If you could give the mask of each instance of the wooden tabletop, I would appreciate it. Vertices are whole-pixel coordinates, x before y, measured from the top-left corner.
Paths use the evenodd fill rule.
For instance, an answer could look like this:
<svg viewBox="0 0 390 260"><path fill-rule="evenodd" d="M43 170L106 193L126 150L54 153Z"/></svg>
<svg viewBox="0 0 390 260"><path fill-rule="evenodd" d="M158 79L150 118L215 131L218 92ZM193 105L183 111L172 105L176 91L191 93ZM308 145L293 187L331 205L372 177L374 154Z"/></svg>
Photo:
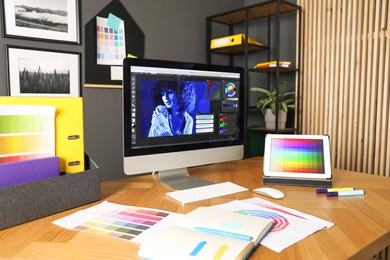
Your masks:
<svg viewBox="0 0 390 260"><path fill-rule="evenodd" d="M390 178L338 170L333 171L333 187L344 187L349 186L367 191L364 196L332 197L317 195L314 187L284 186L272 186L283 191L286 195L283 199L278 200L262 197L268 200L324 219L334 223L334 226L326 230L322 230L285 249L280 254L260 245L249 258L252 259L368 259L390 244ZM82 209L102 202L100 201L0 231L0 259L136 259L137 245L123 240L82 232L63 229L51 223L53 221ZM243 199L259 196L250 191L190 204L183 206L166 197L165 193L172 190L159 182L157 176L146 175L137 177L106 182L102 182L102 201L106 200L110 202L135 206L154 208L173 212L186 213L200 206L206 206L223 203L236 199ZM262 161L260 157L237 161L192 168L188 171L193 176L216 182L230 181L251 189L262 186L261 182L262 172Z"/></svg>

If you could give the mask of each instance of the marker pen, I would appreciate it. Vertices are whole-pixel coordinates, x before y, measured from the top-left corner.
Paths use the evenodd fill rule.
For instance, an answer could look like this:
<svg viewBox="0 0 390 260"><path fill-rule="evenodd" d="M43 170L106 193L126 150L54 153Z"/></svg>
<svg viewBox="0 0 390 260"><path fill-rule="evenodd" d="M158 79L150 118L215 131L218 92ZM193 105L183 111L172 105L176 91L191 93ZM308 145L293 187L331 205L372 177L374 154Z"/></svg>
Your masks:
<svg viewBox="0 0 390 260"><path fill-rule="evenodd" d="M349 196L360 195L364 195L365 193L365 191L363 190L350 190L348 191L339 191L331 192L327 192L327 196L329 197L336 196Z"/></svg>
<svg viewBox="0 0 390 260"><path fill-rule="evenodd" d="M344 188L320 188L316 190L316 193L319 194L323 194L329 192L343 191L354 190L354 188L352 187L346 187Z"/></svg>

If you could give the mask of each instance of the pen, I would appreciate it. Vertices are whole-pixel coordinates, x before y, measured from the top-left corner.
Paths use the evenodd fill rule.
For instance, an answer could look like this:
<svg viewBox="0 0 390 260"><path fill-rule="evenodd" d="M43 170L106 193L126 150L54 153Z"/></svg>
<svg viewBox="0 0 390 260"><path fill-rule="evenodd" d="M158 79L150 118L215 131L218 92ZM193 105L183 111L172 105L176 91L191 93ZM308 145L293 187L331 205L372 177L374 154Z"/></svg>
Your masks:
<svg viewBox="0 0 390 260"><path fill-rule="evenodd" d="M346 191L350 190L354 190L354 188L352 187L347 187L343 188L321 188L316 190L316 193L319 194L323 194L329 192Z"/></svg>
<svg viewBox="0 0 390 260"><path fill-rule="evenodd" d="M201 227L194 227L195 230L208 233L213 234L219 235L226 236L243 240L251 241L253 239L252 237L247 235L230 232L225 231L221 230L214 229Z"/></svg>
<svg viewBox="0 0 390 260"><path fill-rule="evenodd" d="M349 196L360 195L364 195L365 193L365 191L363 190L350 190L348 191L339 191L331 192L327 192L327 196L329 197L334 196Z"/></svg>

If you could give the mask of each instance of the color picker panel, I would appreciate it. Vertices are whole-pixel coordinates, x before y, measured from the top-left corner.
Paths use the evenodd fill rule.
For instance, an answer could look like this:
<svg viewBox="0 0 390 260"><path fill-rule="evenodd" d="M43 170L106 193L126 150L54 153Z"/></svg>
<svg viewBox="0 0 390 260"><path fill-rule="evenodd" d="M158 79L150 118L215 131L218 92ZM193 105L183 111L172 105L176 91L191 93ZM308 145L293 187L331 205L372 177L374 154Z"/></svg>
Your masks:
<svg viewBox="0 0 390 260"><path fill-rule="evenodd" d="M317 174L324 173L323 140L296 139L290 138L292 139L272 139L271 144L271 172L309 173Z"/></svg>

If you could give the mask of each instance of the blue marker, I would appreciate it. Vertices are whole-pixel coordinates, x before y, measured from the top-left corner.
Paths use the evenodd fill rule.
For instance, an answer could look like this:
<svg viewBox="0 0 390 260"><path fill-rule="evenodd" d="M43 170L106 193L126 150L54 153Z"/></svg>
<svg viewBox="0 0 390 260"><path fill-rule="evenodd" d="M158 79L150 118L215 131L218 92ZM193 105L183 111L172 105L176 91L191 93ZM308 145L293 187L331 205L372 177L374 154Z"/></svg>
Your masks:
<svg viewBox="0 0 390 260"><path fill-rule="evenodd" d="M327 196L329 197L334 196L349 196L360 195L364 195L365 193L365 191L363 190L350 190L348 191L339 191L331 192L327 192Z"/></svg>
<svg viewBox="0 0 390 260"><path fill-rule="evenodd" d="M252 241L253 238L250 236L226 231L214 229L208 228L198 227L194 227L195 230L208 233L213 234L230 237L239 239L243 240Z"/></svg>

